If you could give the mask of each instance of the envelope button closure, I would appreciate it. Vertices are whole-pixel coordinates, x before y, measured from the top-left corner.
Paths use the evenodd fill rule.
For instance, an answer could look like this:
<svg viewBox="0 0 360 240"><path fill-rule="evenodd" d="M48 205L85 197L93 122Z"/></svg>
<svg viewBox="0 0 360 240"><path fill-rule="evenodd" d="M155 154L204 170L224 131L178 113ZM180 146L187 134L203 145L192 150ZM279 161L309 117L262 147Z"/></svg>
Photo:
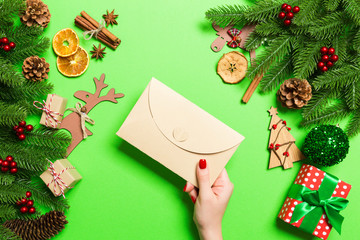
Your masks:
<svg viewBox="0 0 360 240"><path fill-rule="evenodd" d="M179 142L183 142L187 140L188 139L188 135L186 131L182 128L178 127L173 130L173 136L175 140Z"/></svg>

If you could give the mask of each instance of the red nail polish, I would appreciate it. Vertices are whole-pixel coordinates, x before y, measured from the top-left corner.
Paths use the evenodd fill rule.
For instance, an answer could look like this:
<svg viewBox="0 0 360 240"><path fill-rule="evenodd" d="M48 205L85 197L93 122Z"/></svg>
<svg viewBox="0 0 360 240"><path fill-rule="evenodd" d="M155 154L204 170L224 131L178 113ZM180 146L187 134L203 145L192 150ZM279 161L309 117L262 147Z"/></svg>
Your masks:
<svg viewBox="0 0 360 240"><path fill-rule="evenodd" d="M195 197L191 196L191 199L194 204L195 204L196 200Z"/></svg>
<svg viewBox="0 0 360 240"><path fill-rule="evenodd" d="M204 159L200 159L199 164L200 169L205 169L207 164L206 165L206 160Z"/></svg>
<svg viewBox="0 0 360 240"><path fill-rule="evenodd" d="M183 192L185 192L187 187L187 185L186 183L183 189Z"/></svg>

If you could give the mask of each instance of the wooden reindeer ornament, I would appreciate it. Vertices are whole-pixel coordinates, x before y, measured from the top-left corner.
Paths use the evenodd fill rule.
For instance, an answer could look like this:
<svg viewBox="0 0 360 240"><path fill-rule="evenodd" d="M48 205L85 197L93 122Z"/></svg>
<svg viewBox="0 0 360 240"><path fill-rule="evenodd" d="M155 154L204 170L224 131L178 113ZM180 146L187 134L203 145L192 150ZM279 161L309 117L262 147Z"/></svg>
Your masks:
<svg viewBox="0 0 360 240"><path fill-rule="evenodd" d="M78 144L84 139L84 135L81 124L81 114L87 115L97 104L104 101L108 101L116 103L119 102L115 99L119 98L123 98L124 94L120 93L115 94L115 88L110 89L108 93L104 96L100 96L101 91L109 85L104 83L105 78L105 74L101 74L100 80L94 77L94 81L96 86L96 90L94 94L84 91L79 91L75 92L74 96L79 99L85 102L87 104L81 107L81 113L77 112L74 112L65 117L62 121L61 125L61 129L66 129L71 133L72 137L72 141L70 145L67 150L67 157L71 153ZM86 135L90 136L94 134L85 127Z"/></svg>
<svg viewBox="0 0 360 240"><path fill-rule="evenodd" d="M291 129L287 127L287 122L281 119L277 116L278 113L276 108L271 107L269 111L271 118L269 129L271 131L269 143L268 147L271 153L270 158L269 165L269 169L274 167L283 166L284 170L293 167L293 162L299 161L305 159L304 155L301 152L295 144L295 140L293 136L289 132Z"/></svg>

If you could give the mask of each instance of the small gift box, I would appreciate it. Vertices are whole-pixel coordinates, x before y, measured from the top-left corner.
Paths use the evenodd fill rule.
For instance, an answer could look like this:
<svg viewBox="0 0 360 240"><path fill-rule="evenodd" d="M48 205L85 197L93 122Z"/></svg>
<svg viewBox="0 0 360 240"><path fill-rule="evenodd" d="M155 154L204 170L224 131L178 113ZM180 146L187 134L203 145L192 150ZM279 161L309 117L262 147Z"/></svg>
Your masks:
<svg viewBox="0 0 360 240"><path fill-rule="evenodd" d="M333 226L340 235L341 231L341 225L344 218L338 213L347 206L348 202L347 197L351 188L351 185L340 180L336 177L330 174L326 173L315 167L310 165L304 164L301 168L290 190L283 206L278 216L282 220L311 234L322 239L327 239Z"/></svg>
<svg viewBox="0 0 360 240"><path fill-rule="evenodd" d="M50 160L50 167L44 173L39 176L45 183L56 197L61 195L65 198L65 194L69 189L73 188L78 181L82 179L81 175L78 172L71 164L67 159L56 160L53 164Z"/></svg>
<svg viewBox="0 0 360 240"><path fill-rule="evenodd" d="M53 128L60 128L61 122L62 121L66 106L67 102L67 99L62 97L55 94L48 94L46 102L44 100L43 103L36 101L32 104L38 109L43 110L43 113L40 120L40 124Z"/></svg>

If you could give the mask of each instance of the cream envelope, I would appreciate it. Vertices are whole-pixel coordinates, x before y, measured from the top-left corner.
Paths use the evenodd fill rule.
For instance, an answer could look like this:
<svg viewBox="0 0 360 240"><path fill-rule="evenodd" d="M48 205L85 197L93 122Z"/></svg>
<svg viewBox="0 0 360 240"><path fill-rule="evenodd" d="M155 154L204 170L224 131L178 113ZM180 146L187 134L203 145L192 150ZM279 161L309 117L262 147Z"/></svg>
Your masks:
<svg viewBox="0 0 360 240"><path fill-rule="evenodd" d="M152 79L117 133L117 135L148 155L186 180L197 186L196 171L196 166L200 159L206 159L209 167L211 185L213 183L243 140L244 137L199 107L154 78Z"/></svg>

